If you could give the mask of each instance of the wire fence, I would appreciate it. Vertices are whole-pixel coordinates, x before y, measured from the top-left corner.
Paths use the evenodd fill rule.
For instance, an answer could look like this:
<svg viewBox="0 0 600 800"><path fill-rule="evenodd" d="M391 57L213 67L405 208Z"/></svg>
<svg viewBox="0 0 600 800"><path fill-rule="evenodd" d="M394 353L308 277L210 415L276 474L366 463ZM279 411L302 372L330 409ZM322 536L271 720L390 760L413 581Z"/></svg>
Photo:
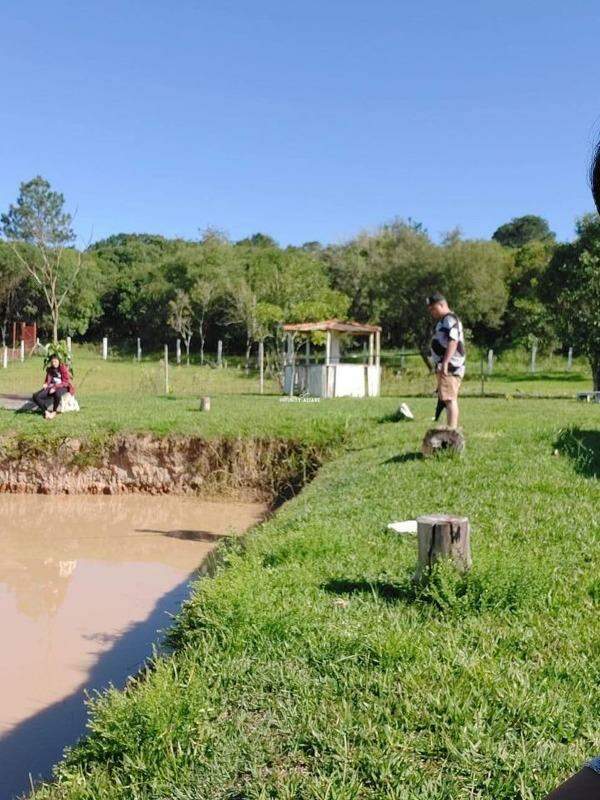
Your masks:
<svg viewBox="0 0 600 800"><path fill-rule="evenodd" d="M202 366L196 353L188 365L184 350L177 358L177 347L170 343L166 360L164 351L143 352L135 346L128 351L102 342L73 345L74 382L78 392L92 395L118 392L130 395L170 395L178 397L200 397L209 395L282 394L282 383L279 370L267 358L261 381L258 359L254 352L247 365L244 355L226 353L222 346L214 352L207 352ZM462 389L462 396L514 396L573 397L578 392L592 388L591 374L586 360L579 356L559 354L537 354L533 365L530 351L515 349L496 357L472 348L468 355L467 370ZM382 376L381 395L404 397L433 395L435 379L420 353L413 351L383 351L381 358ZM40 385L43 375L42 358L16 347L3 351L0 367L0 394L29 394ZM342 359L353 363L366 363L366 354L355 351L346 354ZM316 350L312 357L318 363L325 355Z"/></svg>

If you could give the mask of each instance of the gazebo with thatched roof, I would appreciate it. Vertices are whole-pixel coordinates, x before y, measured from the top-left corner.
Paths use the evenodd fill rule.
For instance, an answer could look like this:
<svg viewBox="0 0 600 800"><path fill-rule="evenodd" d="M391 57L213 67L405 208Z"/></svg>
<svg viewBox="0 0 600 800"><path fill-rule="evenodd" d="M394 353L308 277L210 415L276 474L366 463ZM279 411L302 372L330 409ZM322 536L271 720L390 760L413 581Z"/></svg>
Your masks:
<svg viewBox="0 0 600 800"><path fill-rule="evenodd" d="M284 325L283 329L287 336L287 343L284 370L284 392L289 395L298 394L327 398L348 396L359 397L371 397L380 395L381 370L380 358L381 327L372 325L330 319L318 322L297 323ZM368 337L368 353L364 364L354 363L344 363L341 359L341 348L342 338L347 335ZM325 361L311 360L310 341L310 334L316 332L325 332ZM303 359L297 359L294 344L294 334L306 334L305 353Z"/></svg>

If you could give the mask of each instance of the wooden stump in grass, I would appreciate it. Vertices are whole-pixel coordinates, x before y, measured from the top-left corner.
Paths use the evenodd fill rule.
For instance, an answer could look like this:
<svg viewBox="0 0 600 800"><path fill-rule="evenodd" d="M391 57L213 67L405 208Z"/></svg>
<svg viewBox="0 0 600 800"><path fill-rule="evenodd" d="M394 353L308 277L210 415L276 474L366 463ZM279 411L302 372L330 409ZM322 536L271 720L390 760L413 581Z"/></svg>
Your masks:
<svg viewBox="0 0 600 800"><path fill-rule="evenodd" d="M468 518L464 517L441 514L435 514L417 517L418 552L418 563L414 579L419 581L428 574L435 563L442 559L450 560L459 572L464 573L470 569L472 562L470 548L470 526Z"/></svg>
<svg viewBox="0 0 600 800"><path fill-rule="evenodd" d="M446 427L436 427L428 430L424 437L421 448L423 456L428 456L447 451L451 451L457 453L461 453L465 447L465 439L463 433L459 430Z"/></svg>
<svg viewBox="0 0 600 800"><path fill-rule="evenodd" d="M202 397L200 400L200 410L202 411L206 411L206 412L210 411L211 405L211 398L207 396L206 397Z"/></svg>

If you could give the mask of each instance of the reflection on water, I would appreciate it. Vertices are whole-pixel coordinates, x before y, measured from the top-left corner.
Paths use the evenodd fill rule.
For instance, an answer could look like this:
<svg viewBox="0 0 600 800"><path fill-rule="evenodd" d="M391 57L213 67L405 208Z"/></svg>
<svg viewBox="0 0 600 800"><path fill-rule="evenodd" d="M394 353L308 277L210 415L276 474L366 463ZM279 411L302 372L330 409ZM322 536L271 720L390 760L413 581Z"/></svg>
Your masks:
<svg viewBox="0 0 600 800"><path fill-rule="evenodd" d="M131 495L121 497L0 495L0 618L2 622L2 647L0 651L0 800L28 787L28 774L48 774L49 765L59 758L63 747L81 734L84 722L83 690L121 683L141 666L159 629L164 628L184 598L189 576L222 537L243 531L262 516L265 509L257 504L205 503L192 498Z"/></svg>

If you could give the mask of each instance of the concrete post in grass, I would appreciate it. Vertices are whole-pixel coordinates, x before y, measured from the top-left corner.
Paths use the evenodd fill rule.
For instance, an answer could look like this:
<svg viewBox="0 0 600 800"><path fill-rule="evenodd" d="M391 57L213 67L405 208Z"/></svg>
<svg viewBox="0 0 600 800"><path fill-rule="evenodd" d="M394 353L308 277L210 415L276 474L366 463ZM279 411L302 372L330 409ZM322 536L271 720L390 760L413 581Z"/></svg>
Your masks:
<svg viewBox="0 0 600 800"><path fill-rule="evenodd" d="M72 354L72 340L71 336L67 336L66 340L67 350L68 355L71 356Z"/></svg>
<svg viewBox="0 0 600 800"><path fill-rule="evenodd" d="M168 346L166 343L164 346L164 364L165 386L165 394L168 395L169 393L169 351Z"/></svg>
<svg viewBox="0 0 600 800"><path fill-rule="evenodd" d="M494 353L493 349L488 350L487 363L487 370L489 375L491 375L493 371L494 361Z"/></svg>
<svg viewBox="0 0 600 800"><path fill-rule="evenodd" d="M537 346L537 342L536 342L532 344L531 357L531 373L536 373Z"/></svg>
<svg viewBox="0 0 600 800"><path fill-rule="evenodd" d="M137 357L137 361L140 362L141 361L142 353L141 340L138 336L137 341L137 351L136 355Z"/></svg>
<svg viewBox="0 0 600 800"><path fill-rule="evenodd" d="M427 577L436 562L443 560L449 560L459 572L464 573L468 571L472 564L470 545L470 525L468 517L464 517L442 514L434 514L417 517L418 555L418 562L414 580L420 581Z"/></svg>
<svg viewBox="0 0 600 800"><path fill-rule="evenodd" d="M23 363L25 360L25 343L23 339L21 339L20 342L20 361Z"/></svg>
<svg viewBox="0 0 600 800"><path fill-rule="evenodd" d="M573 347L569 347L567 359L567 371L571 371L573 362Z"/></svg>
<svg viewBox="0 0 600 800"><path fill-rule="evenodd" d="M2 365L5 370L8 366L8 349L6 345L3 346L2 361Z"/></svg>
<svg viewBox="0 0 600 800"><path fill-rule="evenodd" d="M177 365L181 365L181 342L179 338L176 341L176 361Z"/></svg>
<svg viewBox="0 0 600 800"><path fill-rule="evenodd" d="M217 347L217 366L222 367L223 363L223 345L222 340L218 340Z"/></svg>
<svg viewBox="0 0 600 800"><path fill-rule="evenodd" d="M211 398L207 396L200 398L200 411L207 412L209 412L211 408Z"/></svg>
<svg viewBox="0 0 600 800"><path fill-rule="evenodd" d="M107 337L103 337L102 344L102 356L103 360L107 360L108 356L108 339Z"/></svg>

